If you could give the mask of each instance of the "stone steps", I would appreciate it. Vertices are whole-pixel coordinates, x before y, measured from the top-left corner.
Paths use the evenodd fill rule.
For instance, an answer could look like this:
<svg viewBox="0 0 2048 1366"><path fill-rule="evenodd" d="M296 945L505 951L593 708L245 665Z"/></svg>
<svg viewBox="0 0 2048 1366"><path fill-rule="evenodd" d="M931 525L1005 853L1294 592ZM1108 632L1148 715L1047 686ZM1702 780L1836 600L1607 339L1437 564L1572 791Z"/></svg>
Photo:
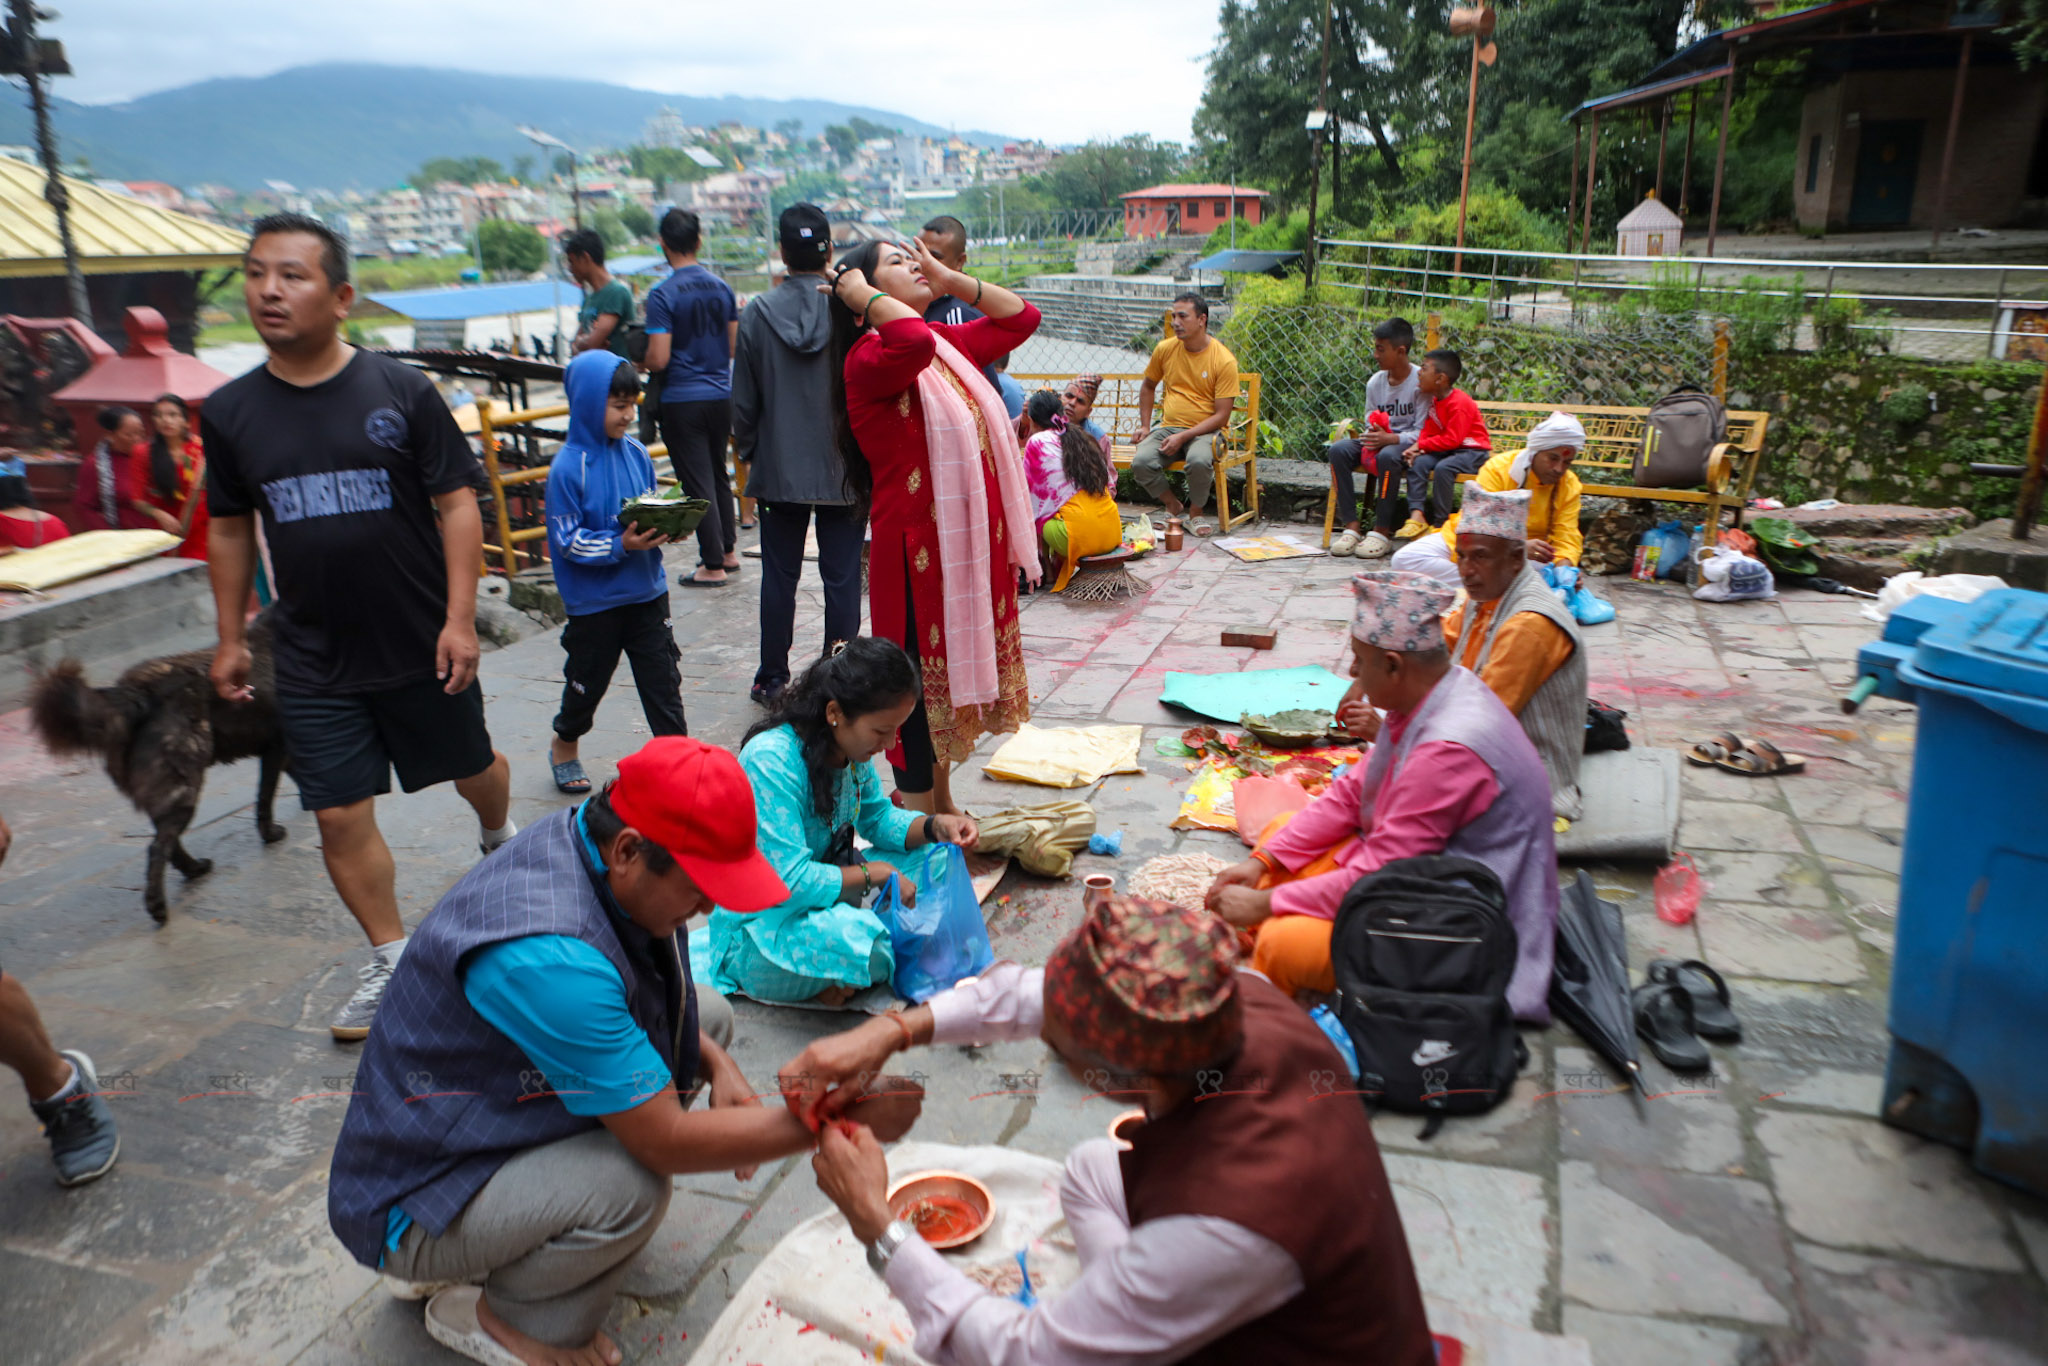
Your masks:
<svg viewBox="0 0 2048 1366"><path fill-rule="evenodd" d="M0 710L23 706L32 687L35 667L46 667L67 656L82 660L92 683L104 686L133 664L150 658L211 646L216 640L214 607L205 562L165 556L53 589L41 599L0 609Z"/></svg>

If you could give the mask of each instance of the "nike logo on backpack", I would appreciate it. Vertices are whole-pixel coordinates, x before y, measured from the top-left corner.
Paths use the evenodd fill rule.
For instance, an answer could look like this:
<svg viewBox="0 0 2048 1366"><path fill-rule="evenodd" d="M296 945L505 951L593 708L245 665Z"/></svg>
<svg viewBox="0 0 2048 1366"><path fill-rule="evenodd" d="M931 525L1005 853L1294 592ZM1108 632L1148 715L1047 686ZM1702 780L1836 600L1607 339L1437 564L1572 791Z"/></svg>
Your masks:
<svg viewBox="0 0 2048 1366"><path fill-rule="evenodd" d="M1411 1057L1412 1063L1418 1067L1426 1067L1446 1059L1458 1051L1451 1042L1440 1040L1424 1040Z"/></svg>

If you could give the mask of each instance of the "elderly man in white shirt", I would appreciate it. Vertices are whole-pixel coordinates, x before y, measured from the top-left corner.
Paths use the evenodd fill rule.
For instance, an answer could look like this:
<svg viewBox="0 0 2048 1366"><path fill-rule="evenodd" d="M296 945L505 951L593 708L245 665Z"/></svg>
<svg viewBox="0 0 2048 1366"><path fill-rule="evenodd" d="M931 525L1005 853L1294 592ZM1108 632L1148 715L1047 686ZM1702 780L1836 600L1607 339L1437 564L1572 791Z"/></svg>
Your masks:
<svg viewBox="0 0 2048 1366"><path fill-rule="evenodd" d="M1319 1027L1259 975L1236 970L1234 936L1207 912L1124 897L1097 905L1040 970L1004 963L916 1008L813 1043L784 1074L790 1106L821 1131L817 1176L914 1322L918 1354L942 1366L1102 1366L1108 1363L1368 1361L1396 1366L1426 1366L1435 1359L1402 1229L1363 1107L1327 1089L1340 1061ZM1060 1196L1084 1271L1059 1298L1029 1307L985 1292L887 1212L885 1155L864 1126L834 1122L862 1076L876 1074L890 1054L918 1043L982 1043L1039 1036L1091 1086L1139 1096L1146 1114L1124 1153L1107 1137L1079 1144L1067 1162Z"/></svg>

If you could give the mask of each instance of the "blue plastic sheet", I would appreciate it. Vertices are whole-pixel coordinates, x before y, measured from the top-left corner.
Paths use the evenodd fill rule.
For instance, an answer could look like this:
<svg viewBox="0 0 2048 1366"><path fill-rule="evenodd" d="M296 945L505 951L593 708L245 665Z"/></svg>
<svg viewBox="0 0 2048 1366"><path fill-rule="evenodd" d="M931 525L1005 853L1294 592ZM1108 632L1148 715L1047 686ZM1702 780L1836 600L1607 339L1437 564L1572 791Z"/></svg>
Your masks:
<svg viewBox="0 0 2048 1366"><path fill-rule="evenodd" d="M1244 714L1267 715L1296 708L1334 713L1351 682L1318 665L1291 668L1209 674L1165 673L1160 701L1233 725L1240 724Z"/></svg>

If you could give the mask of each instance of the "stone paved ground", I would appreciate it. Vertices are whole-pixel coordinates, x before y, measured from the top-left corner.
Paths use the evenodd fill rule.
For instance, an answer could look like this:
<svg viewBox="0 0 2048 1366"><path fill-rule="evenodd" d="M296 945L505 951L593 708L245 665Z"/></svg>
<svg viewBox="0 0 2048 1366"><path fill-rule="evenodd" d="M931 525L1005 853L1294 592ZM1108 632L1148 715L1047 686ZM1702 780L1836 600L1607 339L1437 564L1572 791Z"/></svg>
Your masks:
<svg viewBox="0 0 2048 1366"><path fill-rule="evenodd" d="M1881 702L1845 719L1833 703L1869 630L1850 601L1793 593L1775 604L1696 605L1675 586L1606 581L1621 620L1590 632L1596 694L1629 709L1636 743L1664 746L1727 727L1814 757L1805 776L1758 780L1687 769L1683 839L1714 886L1694 925L1675 930L1651 913L1649 868L1596 866L1595 882L1625 903L1632 955L1704 956L1732 974L1747 1030L1703 1086L1653 1074L1661 1097L1637 1108L1562 1027L1531 1036L1530 1068L1508 1103L1422 1143L1412 1117L1376 1123L1426 1289L1475 1313L1588 1338L1600 1363L2000 1363L2048 1360L2048 1206L1976 1176L1960 1156L1874 1122L1913 713ZM325 1028L364 951L323 876L312 819L288 809L289 840L266 849L250 829L251 771L215 772L192 847L218 865L208 879L176 890L170 924L153 929L138 904L145 826L95 770L43 758L15 713L0 718L0 802L17 834L0 886L0 962L28 982L58 1039L133 1077L117 1101L124 1157L100 1184L62 1193L25 1105L0 1099L0 1357L14 1364L453 1362L336 1242L324 1223L326 1161L353 1057ZM1303 560L1252 567L1203 545L1140 565L1147 594L1114 607L1034 599L1023 612L1035 704L1043 721L1117 720L1147 726L1145 772L1110 778L1091 794L1105 826L1127 832L1123 859L1081 861L1115 873L1176 847L1234 852L1230 837L1167 830L1187 775L1148 748L1184 724L1155 701L1163 671L1344 662L1350 561ZM781 1233L824 1206L802 1159L792 1159L743 1184L726 1175L681 1178L667 1224L632 1277L611 1324L633 1363L680 1362ZM1083 1096L1035 1042L925 1055L931 1095L920 1138L1008 1145L1054 1157L1102 1128L1115 1106ZM732 745L749 720L754 573L740 590L674 593L695 730ZM522 822L556 806L539 761L561 657L551 634L487 655L483 672L494 730L512 757ZM408 919L417 919L470 860L466 811L443 789L383 804ZM1037 960L1079 913L1076 890L1012 876L990 916L999 953ZM740 1004L736 1054L760 1087L807 1040L843 1018ZM588 749L600 773L644 733L629 694L612 694ZM962 799L983 812L1053 794L973 776ZM1222 625L1252 621L1281 627L1270 655L1216 647ZM1005 1095L1001 1075L1044 1073L1036 1096ZM817 631L813 597L800 636Z"/></svg>

